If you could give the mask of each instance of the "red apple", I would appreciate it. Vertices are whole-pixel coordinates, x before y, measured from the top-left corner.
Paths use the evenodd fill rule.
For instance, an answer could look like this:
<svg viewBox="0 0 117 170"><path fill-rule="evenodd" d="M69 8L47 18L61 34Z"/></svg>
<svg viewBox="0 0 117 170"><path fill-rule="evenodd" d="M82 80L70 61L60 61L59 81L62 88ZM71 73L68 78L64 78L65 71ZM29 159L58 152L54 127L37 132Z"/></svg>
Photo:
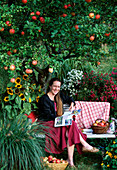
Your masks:
<svg viewBox="0 0 117 170"><path fill-rule="evenodd" d="M8 24L8 26L11 26L11 24Z"/></svg>
<svg viewBox="0 0 117 170"><path fill-rule="evenodd" d="M10 67L10 71L11 69L12 71L15 70L15 65L11 65Z"/></svg>
<svg viewBox="0 0 117 170"><path fill-rule="evenodd" d="M97 64L100 65L100 62L98 60Z"/></svg>
<svg viewBox="0 0 117 170"><path fill-rule="evenodd" d="M0 30L0 32L4 31L4 27L3 26Z"/></svg>
<svg viewBox="0 0 117 170"><path fill-rule="evenodd" d="M71 15L74 16L75 16L75 12L71 12Z"/></svg>
<svg viewBox="0 0 117 170"><path fill-rule="evenodd" d="M24 71L28 74L30 74L34 71L31 69L27 69Z"/></svg>
<svg viewBox="0 0 117 170"><path fill-rule="evenodd" d="M64 9L67 9L69 7L66 5L64 5Z"/></svg>
<svg viewBox="0 0 117 170"><path fill-rule="evenodd" d="M37 10L36 15L40 15L40 12L38 11Z"/></svg>
<svg viewBox="0 0 117 170"><path fill-rule="evenodd" d="M8 26L10 22L8 21L6 21L6 23Z"/></svg>
<svg viewBox="0 0 117 170"><path fill-rule="evenodd" d="M94 17L94 13L89 13L89 17L92 18Z"/></svg>
<svg viewBox="0 0 117 170"><path fill-rule="evenodd" d="M35 20L38 18L36 16L32 16L32 19Z"/></svg>
<svg viewBox="0 0 117 170"><path fill-rule="evenodd" d="M90 40L92 41L96 38L94 36L90 36Z"/></svg>
<svg viewBox="0 0 117 170"><path fill-rule="evenodd" d="M11 51L9 51L6 53L10 56L12 54Z"/></svg>
<svg viewBox="0 0 117 170"><path fill-rule="evenodd" d="M32 12L31 11L30 15L34 15L36 13Z"/></svg>
<svg viewBox="0 0 117 170"><path fill-rule="evenodd" d="M3 69L8 70L8 67L6 66L3 67L5 68Z"/></svg>
<svg viewBox="0 0 117 170"><path fill-rule="evenodd" d="M14 34L15 32L15 30L14 29L10 29L9 32L10 34Z"/></svg>
<svg viewBox="0 0 117 170"><path fill-rule="evenodd" d="M52 159L52 163L56 163L56 162L55 158L53 161Z"/></svg>
<svg viewBox="0 0 117 170"><path fill-rule="evenodd" d="M45 23L45 19L42 17L40 17L40 21L41 23Z"/></svg>
<svg viewBox="0 0 117 170"><path fill-rule="evenodd" d="M98 13L95 17L95 19L99 19L100 17L100 15Z"/></svg>
<svg viewBox="0 0 117 170"><path fill-rule="evenodd" d="M48 71L51 73L53 73L53 68L49 68Z"/></svg>
<svg viewBox="0 0 117 170"><path fill-rule="evenodd" d="M15 49L14 48L13 53L16 53L17 51L17 49Z"/></svg>
<svg viewBox="0 0 117 170"><path fill-rule="evenodd" d="M65 160L61 160L61 163L66 163L66 161Z"/></svg>
<svg viewBox="0 0 117 170"><path fill-rule="evenodd" d="M97 126L97 123L93 123L93 126Z"/></svg>
<svg viewBox="0 0 117 170"><path fill-rule="evenodd" d="M68 4L67 7L71 7L71 4Z"/></svg>
<svg viewBox="0 0 117 170"><path fill-rule="evenodd" d="M105 33L105 36L109 36L110 34L111 33L106 34L108 33Z"/></svg>
<svg viewBox="0 0 117 170"><path fill-rule="evenodd" d="M15 82L15 78L11 78L10 80L13 84Z"/></svg>
<svg viewBox="0 0 117 170"><path fill-rule="evenodd" d="M50 155L49 154L48 159L52 159L53 157L54 156Z"/></svg>
<svg viewBox="0 0 117 170"><path fill-rule="evenodd" d="M61 15L64 17L65 17L68 15L66 14Z"/></svg>
<svg viewBox="0 0 117 170"><path fill-rule="evenodd" d="M79 29L78 25L76 25L74 26L76 30Z"/></svg>
<svg viewBox="0 0 117 170"><path fill-rule="evenodd" d="M27 2L27 0L22 0L22 3L26 4Z"/></svg>
<svg viewBox="0 0 117 170"><path fill-rule="evenodd" d="M32 63L33 65L37 65L37 60L33 60Z"/></svg>
<svg viewBox="0 0 117 170"><path fill-rule="evenodd" d="M23 31L22 30L21 35L24 35L26 33Z"/></svg>
<svg viewBox="0 0 117 170"><path fill-rule="evenodd" d="M90 2L92 1L90 0L84 0L89 3Z"/></svg>
<svg viewBox="0 0 117 170"><path fill-rule="evenodd" d="M56 159L56 163L60 163L61 162L60 159Z"/></svg>
<svg viewBox="0 0 117 170"><path fill-rule="evenodd" d="M40 32L41 32L41 28L40 30L37 31Z"/></svg>

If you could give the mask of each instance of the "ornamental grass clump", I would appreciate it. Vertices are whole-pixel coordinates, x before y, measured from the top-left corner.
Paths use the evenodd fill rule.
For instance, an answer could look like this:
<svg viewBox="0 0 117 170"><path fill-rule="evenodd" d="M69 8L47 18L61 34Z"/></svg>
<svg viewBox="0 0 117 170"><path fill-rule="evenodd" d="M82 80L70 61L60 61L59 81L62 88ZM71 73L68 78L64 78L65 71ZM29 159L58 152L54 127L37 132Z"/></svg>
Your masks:
<svg viewBox="0 0 117 170"><path fill-rule="evenodd" d="M79 86L79 90L77 94L77 100L94 101L104 102L108 102L110 103L111 111L111 115L115 117L117 116L117 108L116 104L117 100L117 87L115 81L112 80L114 79L107 74L109 73L103 74L96 74L96 73L92 71L89 73L84 73L83 78Z"/></svg>
<svg viewBox="0 0 117 170"><path fill-rule="evenodd" d="M41 169L42 165L41 164L40 158L45 155L44 154L45 143L43 139L36 137L38 134L44 132L45 127L42 127L44 126L40 124L35 122L33 123L31 123L28 121L26 116L21 116L23 115L18 116L14 119L10 120L6 119L6 115L4 113L4 119L0 121L0 169L8 170L21 170L23 169L28 170Z"/></svg>
<svg viewBox="0 0 117 170"><path fill-rule="evenodd" d="M106 146L105 154L103 158L103 160L101 164L102 169L109 169L109 170L113 169L117 169L117 139L114 139L116 140L112 140L109 144L107 148Z"/></svg>

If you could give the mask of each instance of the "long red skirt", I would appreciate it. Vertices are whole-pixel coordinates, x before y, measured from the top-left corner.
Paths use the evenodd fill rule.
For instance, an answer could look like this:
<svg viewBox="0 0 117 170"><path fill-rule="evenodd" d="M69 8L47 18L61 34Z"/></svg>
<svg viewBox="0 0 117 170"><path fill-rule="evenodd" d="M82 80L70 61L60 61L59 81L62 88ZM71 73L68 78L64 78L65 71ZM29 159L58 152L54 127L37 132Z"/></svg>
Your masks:
<svg viewBox="0 0 117 170"><path fill-rule="evenodd" d="M47 122L43 122L42 124L47 127L45 131L46 131L45 136L46 134L46 142L45 140L46 144L45 151L51 153L59 154L64 151L64 150L67 146L67 140L69 141L69 145L71 146L75 144L76 147L79 154L82 154L82 144L80 142L80 135L78 134L82 134L81 135L86 142L87 136L80 131L82 130L79 130L75 121L72 121L72 125L68 126L54 127L54 121L49 121ZM66 137L66 129L68 133L68 140Z"/></svg>

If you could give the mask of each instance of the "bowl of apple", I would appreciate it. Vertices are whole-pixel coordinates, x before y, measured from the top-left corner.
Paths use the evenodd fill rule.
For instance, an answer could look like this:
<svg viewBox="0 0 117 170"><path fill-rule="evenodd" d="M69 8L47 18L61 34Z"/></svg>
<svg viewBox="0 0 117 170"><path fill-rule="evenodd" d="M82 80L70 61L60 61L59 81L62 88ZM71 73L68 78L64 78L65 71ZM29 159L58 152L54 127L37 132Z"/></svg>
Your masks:
<svg viewBox="0 0 117 170"><path fill-rule="evenodd" d="M95 121L96 122L92 124L92 129L94 134L103 134L107 133L108 128L109 130L110 123L109 122L102 119L98 119Z"/></svg>
<svg viewBox="0 0 117 170"><path fill-rule="evenodd" d="M65 160L61 159L57 159L57 158L52 156L52 155L47 156L49 157L44 157L43 156L42 161L45 167L46 166L47 166L53 170L65 170L66 166L67 168L68 162Z"/></svg>

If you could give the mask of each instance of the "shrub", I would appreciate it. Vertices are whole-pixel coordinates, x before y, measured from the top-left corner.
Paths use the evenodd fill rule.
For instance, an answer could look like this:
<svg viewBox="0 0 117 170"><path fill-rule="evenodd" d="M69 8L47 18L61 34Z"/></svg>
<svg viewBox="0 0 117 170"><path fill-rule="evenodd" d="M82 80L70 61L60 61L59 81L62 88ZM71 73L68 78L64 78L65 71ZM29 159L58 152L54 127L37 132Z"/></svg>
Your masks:
<svg viewBox="0 0 117 170"><path fill-rule="evenodd" d="M114 140L112 140L109 144L107 148L106 146L105 157L104 155L103 160L101 164L103 170L104 169L109 169L109 170L113 169L117 169L117 139Z"/></svg>
<svg viewBox="0 0 117 170"><path fill-rule="evenodd" d="M79 92L77 94L77 100L95 101L105 102L109 102L111 107L111 115L113 116L117 116L114 112L117 111L116 105L117 97L117 87L115 83L112 78L112 77L109 76L108 73L107 73L103 75L102 73L100 74L96 74L96 73L92 71L89 73L84 73L83 78L81 81L79 88Z"/></svg>

